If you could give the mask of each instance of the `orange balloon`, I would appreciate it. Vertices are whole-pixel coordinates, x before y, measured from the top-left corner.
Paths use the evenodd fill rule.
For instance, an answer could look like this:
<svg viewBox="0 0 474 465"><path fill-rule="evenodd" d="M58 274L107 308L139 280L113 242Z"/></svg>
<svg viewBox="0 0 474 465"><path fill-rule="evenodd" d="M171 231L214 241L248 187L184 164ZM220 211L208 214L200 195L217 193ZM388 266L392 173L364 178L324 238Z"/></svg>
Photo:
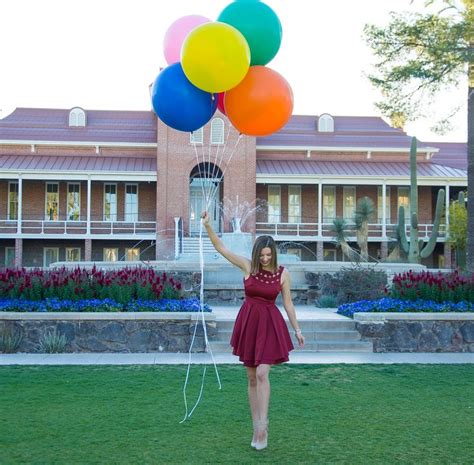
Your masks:
<svg viewBox="0 0 474 465"><path fill-rule="evenodd" d="M267 67L258 65L250 67L246 76L238 85L225 93L225 107L227 115L234 127L243 134L254 136L263 136L268 135L278 130L285 125L292 113L293 107L293 94L290 85L279 73Z"/></svg>

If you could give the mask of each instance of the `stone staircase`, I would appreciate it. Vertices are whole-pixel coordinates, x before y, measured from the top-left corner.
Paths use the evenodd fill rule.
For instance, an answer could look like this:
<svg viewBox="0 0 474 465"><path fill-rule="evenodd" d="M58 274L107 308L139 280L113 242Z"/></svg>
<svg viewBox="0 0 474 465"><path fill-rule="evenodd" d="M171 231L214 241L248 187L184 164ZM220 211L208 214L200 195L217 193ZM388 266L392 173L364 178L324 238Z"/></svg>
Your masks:
<svg viewBox="0 0 474 465"><path fill-rule="evenodd" d="M334 320L321 319L317 320L303 320L299 319L299 323L305 338L305 345L304 349L298 348L292 329L288 322L290 333L292 336L296 351L301 352L373 352L372 342L365 341L361 341L359 332L355 328L355 322L351 320L334 319ZM229 353L231 350L229 343L234 323L234 320L217 319L217 335L210 340L211 348L214 353Z"/></svg>
<svg viewBox="0 0 474 465"><path fill-rule="evenodd" d="M194 255L199 256L199 237L183 237L183 255ZM216 252L209 238L202 236L203 244L203 254L215 254Z"/></svg>

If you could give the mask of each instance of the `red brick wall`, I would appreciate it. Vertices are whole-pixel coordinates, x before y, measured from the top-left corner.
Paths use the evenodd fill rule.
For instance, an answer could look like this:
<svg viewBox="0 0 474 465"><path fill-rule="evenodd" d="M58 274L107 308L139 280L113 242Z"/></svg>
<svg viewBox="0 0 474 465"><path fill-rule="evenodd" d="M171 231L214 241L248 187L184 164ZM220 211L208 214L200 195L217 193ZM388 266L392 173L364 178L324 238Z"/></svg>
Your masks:
<svg viewBox="0 0 474 465"><path fill-rule="evenodd" d="M158 121L157 175L156 214L158 231L165 230L168 237L173 236L174 226L174 217L181 217L184 222L184 230L186 234L189 230L189 181L191 172L198 162L203 162L203 149L207 161L209 154L209 136L210 124L206 125L204 132L204 145L197 145L197 155L194 147L190 142L190 134L171 129L162 122ZM255 138L242 136L238 142L239 134L232 128L227 138L228 125L226 121L225 128L227 141L224 146L220 146L216 163L224 174L223 189L223 198L227 198L233 203L237 202L237 195L240 202L254 203L256 196L256 179ZM255 228L255 214L246 224L246 229L253 232ZM216 160L217 146L212 146L210 159L213 164ZM229 225L226 225L228 231Z"/></svg>

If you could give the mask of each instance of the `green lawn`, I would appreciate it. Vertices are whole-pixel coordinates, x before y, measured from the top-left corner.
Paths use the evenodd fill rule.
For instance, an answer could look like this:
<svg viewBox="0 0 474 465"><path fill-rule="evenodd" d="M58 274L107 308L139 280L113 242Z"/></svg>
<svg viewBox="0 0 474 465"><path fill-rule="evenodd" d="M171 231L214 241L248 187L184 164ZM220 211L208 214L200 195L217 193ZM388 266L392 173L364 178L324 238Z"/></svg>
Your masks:
<svg viewBox="0 0 474 465"><path fill-rule="evenodd" d="M271 373L272 389L269 448L259 453L250 447L251 425L247 403L245 370L240 365L219 366L223 389L219 392L213 370L209 367L203 399L189 422L179 424L184 412L182 393L186 366L32 366L0 367L0 464L59 464L245 464L249 463L383 465L396 464L437 465L474 464L474 365L286 365L273 368ZM194 366L191 372L190 403L198 393L202 367Z"/></svg>

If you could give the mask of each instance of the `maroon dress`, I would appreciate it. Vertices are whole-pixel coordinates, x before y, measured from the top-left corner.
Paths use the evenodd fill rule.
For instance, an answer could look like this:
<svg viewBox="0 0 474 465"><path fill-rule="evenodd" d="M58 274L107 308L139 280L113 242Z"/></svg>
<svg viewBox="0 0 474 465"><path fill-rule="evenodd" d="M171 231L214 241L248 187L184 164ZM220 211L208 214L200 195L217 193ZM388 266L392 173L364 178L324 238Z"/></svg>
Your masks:
<svg viewBox="0 0 474 465"><path fill-rule="evenodd" d="M237 316L230 343L233 348L233 354L238 356L245 366L255 367L261 364L279 364L289 360L289 353L294 347L285 321L275 303L277 297L281 290L281 275L284 267L280 266L276 274L261 269L256 275L251 275L244 280L245 300Z"/></svg>

